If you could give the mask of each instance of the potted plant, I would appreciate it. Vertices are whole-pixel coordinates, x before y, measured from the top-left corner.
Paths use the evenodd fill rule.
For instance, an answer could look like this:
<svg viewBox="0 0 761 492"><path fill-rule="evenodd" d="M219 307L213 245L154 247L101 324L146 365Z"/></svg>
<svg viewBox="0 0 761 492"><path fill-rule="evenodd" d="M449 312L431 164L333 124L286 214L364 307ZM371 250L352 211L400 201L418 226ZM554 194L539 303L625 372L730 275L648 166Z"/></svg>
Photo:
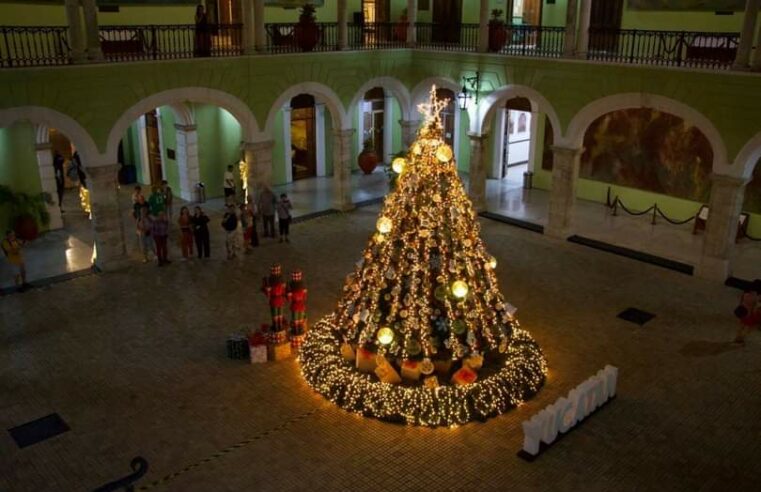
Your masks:
<svg viewBox="0 0 761 492"><path fill-rule="evenodd" d="M508 34L505 22L502 18L503 11L499 9L494 9L491 13L492 17L489 21L489 29L488 48L490 52L499 52L505 44L507 40Z"/></svg>
<svg viewBox="0 0 761 492"><path fill-rule="evenodd" d="M398 21L394 27L394 38L396 41L405 42L407 41L408 25L408 19L407 10L405 7L402 12Z"/></svg>
<svg viewBox="0 0 761 492"><path fill-rule="evenodd" d="M371 174L375 169L379 161L379 157L374 149L372 139L370 137L364 141L363 149L358 158L358 164L361 170L367 175Z"/></svg>
<svg viewBox="0 0 761 492"><path fill-rule="evenodd" d="M294 29L294 33L296 42L303 52L308 52L312 51L319 41L320 37L320 32L319 27L316 22L315 7L309 3L305 3L300 12L299 21Z"/></svg>
<svg viewBox="0 0 761 492"><path fill-rule="evenodd" d="M16 232L17 237L26 241L30 241L36 239L39 234L39 227L48 225L50 221L50 217L45 204L52 203L50 195L46 193L41 193L34 195L14 192L9 187L0 185L0 207L9 209L9 214L4 229L11 228Z"/></svg>

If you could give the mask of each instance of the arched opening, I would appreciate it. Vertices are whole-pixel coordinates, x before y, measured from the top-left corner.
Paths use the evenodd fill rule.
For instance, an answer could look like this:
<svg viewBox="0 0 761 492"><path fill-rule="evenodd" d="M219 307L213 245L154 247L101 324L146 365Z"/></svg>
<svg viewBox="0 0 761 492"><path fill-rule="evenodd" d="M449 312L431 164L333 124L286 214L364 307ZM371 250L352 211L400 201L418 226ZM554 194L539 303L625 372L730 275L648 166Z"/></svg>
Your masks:
<svg viewBox="0 0 761 492"><path fill-rule="evenodd" d="M320 158L322 167L324 167L324 155L323 142L318 143L316 138L317 128L315 98L308 94L300 94L292 99L290 105L290 141L291 171L292 180L296 180L317 177L318 144L321 148ZM322 130L324 134L324 120Z"/></svg>

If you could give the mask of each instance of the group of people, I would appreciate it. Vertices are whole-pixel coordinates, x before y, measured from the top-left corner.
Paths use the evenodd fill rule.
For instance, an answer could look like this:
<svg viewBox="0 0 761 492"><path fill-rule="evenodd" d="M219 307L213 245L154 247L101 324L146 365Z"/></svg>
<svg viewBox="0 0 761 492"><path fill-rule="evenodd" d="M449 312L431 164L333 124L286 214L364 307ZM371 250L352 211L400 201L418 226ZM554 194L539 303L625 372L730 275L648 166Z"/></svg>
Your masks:
<svg viewBox="0 0 761 492"><path fill-rule="evenodd" d="M235 183L232 177L232 166L229 166L225 176L224 188L225 198L225 212L220 224L226 235L226 250L228 259L236 258L242 250L248 252L259 245L259 236L257 230L257 221L261 216L263 227L263 237L279 238L280 242L290 242L289 238L292 204L284 192L278 199L272 190L265 187L258 195L256 201L250 196L247 203L235 204ZM140 186L135 186L132 196L133 214L139 246L144 262L150 261L151 254L156 256L159 266L163 266L172 262L168 259L168 239L173 212L172 203L172 191L167 182L163 180L161 185L153 188L150 196L146 199ZM192 215L188 207L183 206L180 210L177 222L179 229L179 242L183 259L187 260L194 256L194 245L198 259L210 257L210 245L209 218L200 206L194 207ZM277 214L280 233L276 237L274 223Z"/></svg>

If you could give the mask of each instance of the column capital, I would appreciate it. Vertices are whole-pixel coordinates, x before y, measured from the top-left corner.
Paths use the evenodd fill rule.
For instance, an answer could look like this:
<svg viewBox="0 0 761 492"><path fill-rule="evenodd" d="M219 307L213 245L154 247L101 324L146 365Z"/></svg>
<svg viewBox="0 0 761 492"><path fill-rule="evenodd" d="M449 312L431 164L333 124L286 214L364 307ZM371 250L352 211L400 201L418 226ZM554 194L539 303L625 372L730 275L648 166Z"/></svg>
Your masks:
<svg viewBox="0 0 761 492"><path fill-rule="evenodd" d="M354 135L356 130L352 129L339 129L337 130L333 130L333 133L334 137L344 138L348 138Z"/></svg>
<svg viewBox="0 0 761 492"><path fill-rule="evenodd" d="M275 143L274 140L263 140L265 141L251 142L244 142L243 146L244 150L252 152L258 152L274 148Z"/></svg>
<svg viewBox="0 0 761 492"><path fill-rule="evenodd" d="M727 175L712 173L710 177L712 184L721 185L729 187L733 187L740 188L746 185L750 182L750 178L739 177Z"/></svg>

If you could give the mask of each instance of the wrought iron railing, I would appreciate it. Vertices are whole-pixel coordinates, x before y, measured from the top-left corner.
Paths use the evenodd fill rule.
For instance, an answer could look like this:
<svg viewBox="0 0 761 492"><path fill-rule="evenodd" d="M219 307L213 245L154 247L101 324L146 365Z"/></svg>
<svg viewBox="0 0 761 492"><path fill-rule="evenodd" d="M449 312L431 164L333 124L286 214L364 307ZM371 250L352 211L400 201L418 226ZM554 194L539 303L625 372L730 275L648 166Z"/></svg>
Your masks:
<svg viewBox="0 0 761 492"><path fill-rule="evenodd" d="M559 57L563 55L565 27L522 25L506 26L505 44L497 51L502 54L517 56L544 57ZM491 46L492 50L496 51L497 46ZM489 44L493 44L491 40Z"/></svg>
<svg viewBox="0 0 761 492"><path fill-rule="evenodd" d="M385 49L406 47L408 23L390 23L371 23L349 24L348 29L348 49L359 50Z"/></svg>
<svg viewBox="0 0 761 492"><path fill-rule="evenodd" d="M100 26L99 33L101 48L106 59L114 61L125 61L150 59L154 60L200 57L216 57L235 56L243 54L242 24L215 24L202 27L194 25L152 25L130 26Z"/></svg>
<svg viewBox="0 0 761 492"><path fill-rule="evenodd" d="M478 46L479 28L479 24L446 24L416 23L416 31L417 47L447 51L464 51L468 52L477 51Z"/></svg>
<svg viewBox="0 0 761 492"><path fill-rule="evenodd" d="M338 49L338 23L316 23L306 26L295 23L271 23L265 25L267 36L267 48L269 52L278 53L290 53L320 51L334 51Z"/></svg>
<svg viewBox="0 0 761 492"><path fill-rule="evenodd" d="M20 67L31 66L60 65L70 63L70 51L68 39L68 28L64 26L0 26L0 67Z"/></svg>
<svg viewBox="0 0 761 492"><path fill-rule="evenodd" d="M587 59L626 63L722 69L730 67L734 61L739 41L739 33L668 31L640 30L629 29L624 30L590 29Z"/></svg>

